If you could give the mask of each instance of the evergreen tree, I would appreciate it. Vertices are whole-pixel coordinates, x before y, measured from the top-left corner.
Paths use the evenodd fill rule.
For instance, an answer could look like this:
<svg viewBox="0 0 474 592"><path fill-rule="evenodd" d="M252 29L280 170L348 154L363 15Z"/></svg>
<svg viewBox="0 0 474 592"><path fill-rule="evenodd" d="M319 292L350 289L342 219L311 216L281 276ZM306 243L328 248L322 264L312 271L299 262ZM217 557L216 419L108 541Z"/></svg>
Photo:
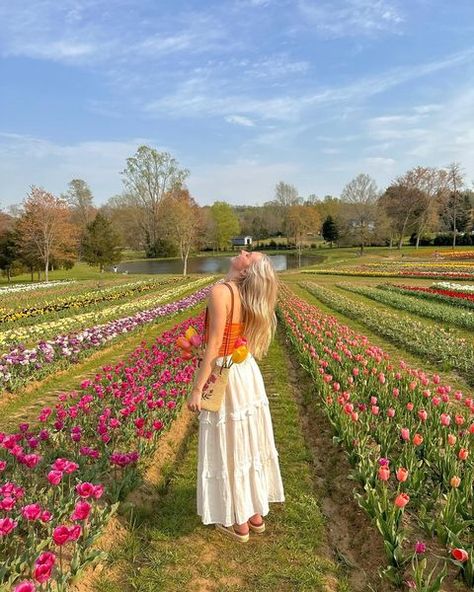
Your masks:
<svg viewBox="0 0 474 592"><path fill-rule="evenodd" d="M336 223L333 218L329 215L324 222L322 226L322 234L325 241L330 243L331 249L334 242L338 240L339 236L338 229Z"/></svg>
<svg viewBox="0 0 474 592"><path fill-rule="evenodd" d="M118 263L121 259L121 250L120 237L109 220L99 212L93 221L87 225L85 234L83 240L82 249L84 260L92 266L98 264L102 272L104 265Z"/></svg>

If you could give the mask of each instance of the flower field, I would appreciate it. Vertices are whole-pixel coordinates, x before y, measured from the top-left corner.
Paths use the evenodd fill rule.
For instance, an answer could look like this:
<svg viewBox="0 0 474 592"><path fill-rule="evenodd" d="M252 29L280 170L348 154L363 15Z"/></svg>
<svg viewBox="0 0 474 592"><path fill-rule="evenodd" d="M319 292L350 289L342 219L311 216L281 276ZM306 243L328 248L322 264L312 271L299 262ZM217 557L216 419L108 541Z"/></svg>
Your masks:
<svg viewBox="0 0 474 592"><path fill-rule="evenodd" d="M182 299L178 301L156 306L160 301L172 300L184 292L209 282L209 277L204 277L167 290L154 299L155 306L125 317L116 318L104 324L95 325L66 334L62 333L51 339L38 341L35 346L27 348L22 343L12 346L8 352L0 355L0 387L12 391L16 390L24 384L31 378L39 378L51 372L52 367L60 365L63 367L78 361L92 351L102 346L122 334L129 333L137 328L153 321L158 318L181 311L192 306L207 296L209 288L205 288L188 297Z"/></svg>
<svg viewBox="0 0 474 592"><path fill-rule="evenodd" d="M305 270L301 273L310 274L355 276L366 277L403 277L433 279L474 280L474 268L471 264L456 261L452 262L406 262L389 260L381 262L360 264L348 267L321 268Z"/></svg>
<svg viewBox="0 0 474 592"><path fill-rule="evenodd" d="M474 311L458 308L452 305L448 300L440 301L439 303L420 299L412 296L424 288L408 290L400 290L391 286L379 286L375 288L362 286L355 286L351 284L343 283L338 284L338 286L350 292L362 295L393 308L407 311L423 317L429 318L454 326L469 330L474 330Z"/></svg>
<svg viewBox="0 0 474 592"><path fill-rule="evenodd" d="M346 297L333 289L327 288L312 282L302 284L305 288L322 302L334 310L359 321L375 332L385 337L401 347L422 357L427 358L440 365L440 369L448 370L453 369L466 379L470 385L474 384L474 344L466 339L454 335L448 330L438 326L436 330L414 319L401 316L394 312L379 310L368 304Z"/></svg>
<svg viewBox="0 0 474 592"><path fill-rule="evenodd" d="M21 424L16 432L0 434L0 469L1 473L0 498L0 549L2 560L0 574L6 589L45 590L67 590L67 585L87 564L97 561L102 555L92 546L117 508L117 503L138 481L142 460L152 453L161 435L170 425L180 410L194 371L194 361L184 361L175 348L176 337L191 324L200 327L203 322L203 314L177 325L157 338L149 347L144 342L126 359L115 365L102 367L92 380L83 381L78 390L60 394L56 406L43 408L35 425Z"/></svg>
<svg viewBox="0 0 474 592"><path fill-rule="evenodd" d="M396 285L385 284L378 287L386 290L395 291L401 294L406 294L423 299L446 303L452 306L457 306L469 309L474 309L474 286L470 285L466 285L454 284L446 282L435 283L432 287L418 286Z"/></svg>
<svg viewBox="0 0 474 592"><path fill-rule="evenodd" d="M386 576L396 583L420 590L439 590L447 571L447 564L456 566L467 584L473 586L473 537L472 522L474 464L470 454L474 428L473 418L474 402L472 398L448 384L442 384L439 377L391 360L388 354L361 335L297 296L284 286L279 305L279 316L302 364L312 377L319 404L333 426L337 439L346 449L354 467L352 477L362 485L363 493L355 492L359 505L369 514L384 540L387 562ZM422 536L430 543L435 538L444 547L431 578L428 574L425 543L413 538L414 531L417 538ZM331 302L332 294L310 284L304 284L325 302ZM428 564L437 563L428 555Z"/></svg>

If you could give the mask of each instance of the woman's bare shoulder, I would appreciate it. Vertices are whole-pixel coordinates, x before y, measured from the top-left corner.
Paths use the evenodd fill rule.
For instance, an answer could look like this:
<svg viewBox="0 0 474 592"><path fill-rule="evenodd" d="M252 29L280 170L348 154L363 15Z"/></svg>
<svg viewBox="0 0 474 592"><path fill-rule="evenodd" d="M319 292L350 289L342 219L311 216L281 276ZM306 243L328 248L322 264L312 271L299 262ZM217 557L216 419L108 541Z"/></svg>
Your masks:
<svg viewBox="0 0 474 592"><path fill-rule="evenodd" d="M230 295L228 287L226 286L222 283L219 283L214 285L211 289L209 296L210 299L217 299L222 300L220 299L227 297L224 295L228 294Z"/></svg>

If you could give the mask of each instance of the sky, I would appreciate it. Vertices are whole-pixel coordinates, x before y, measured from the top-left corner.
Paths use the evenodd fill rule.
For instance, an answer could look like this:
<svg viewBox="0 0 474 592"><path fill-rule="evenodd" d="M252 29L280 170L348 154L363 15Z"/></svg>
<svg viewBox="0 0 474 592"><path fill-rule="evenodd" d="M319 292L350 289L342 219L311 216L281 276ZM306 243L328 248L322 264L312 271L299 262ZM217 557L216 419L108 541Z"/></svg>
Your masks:
<svg viewBox="0 0 474 592"><path fill-rule="evenodd" d="M412 166L445 166L455 160L463 165L468 186L474 181L474 0L219 0L215 2L200 0L0 0L0 208L22 201L33 184L59 195L73 178L82 178L91 186L97 205L123 190L121 171L141 143L172 154L183 168L191 170L186 185L201 206L221 199L233 204L259 205L273 198L275 186L281 180L295 185L301 196L339 195L347 183L360 172L373 176L380 190Z"/></svg>

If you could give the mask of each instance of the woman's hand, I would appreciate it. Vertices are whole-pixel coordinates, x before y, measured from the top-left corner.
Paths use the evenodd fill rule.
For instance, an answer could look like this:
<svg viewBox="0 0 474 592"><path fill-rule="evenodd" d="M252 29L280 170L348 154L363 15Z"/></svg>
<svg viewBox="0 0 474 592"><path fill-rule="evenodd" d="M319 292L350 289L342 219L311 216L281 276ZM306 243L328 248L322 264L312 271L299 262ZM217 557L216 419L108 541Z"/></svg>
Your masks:
<svg viewBox="0 0 474 592"><path fill-rule="evenodd" d="M187 402L187 406L190 411L201 411L201 403L202 393L201 389L197 388L198 387L193 387L188 397Z"/></svg>

